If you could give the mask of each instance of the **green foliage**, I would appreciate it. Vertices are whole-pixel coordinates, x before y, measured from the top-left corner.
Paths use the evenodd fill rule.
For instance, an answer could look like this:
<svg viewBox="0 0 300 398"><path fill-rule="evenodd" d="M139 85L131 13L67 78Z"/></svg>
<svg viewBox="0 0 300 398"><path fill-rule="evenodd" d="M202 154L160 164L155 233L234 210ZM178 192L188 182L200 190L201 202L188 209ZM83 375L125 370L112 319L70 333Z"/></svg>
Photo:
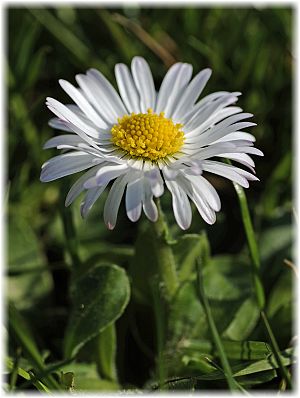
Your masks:
<svg viewBox="0 0 300 398"><path fill-rule="evenodd" d="M252 131L265 156L256 160L256 172L261 182L252 182L247 197L257 242L268 317L281 351L280 358L288 370L296 360L292 347L295 273L285 260L293 263L292 138L291 73L294 63L292 44L292 21L294 12L291 7L225 7L146 8L139 6L95 9L58 6L52 8L8 7L8 55L6 65L8 87L7 184L5 188L7 229L6 299L9 303L7 314L7 352L5 389L14 392L37 390L47 394L59 390L66 392L120 391L131 392L161 388L165 390L213 391L227 389L221 357L208 324L207 316L198 294L195 267L196 260L205 256L203 271L203 287L225 356L231 368L236 388L241 391L270 390L278 392L283 386L277 362L272 353L261 321L252 283L251 260L236 195L230 183L216 176L208 175L220 194L222 206L215 225L207 226L193 208L193 225L184 236L174 221L168 192L160 199L171 233L164 242L174 256L179 287L170 303L164 299L165 286L159 281L159 269L155 255L158 244L143 216L137 225L128 221L122 203L115 231L107 231L102 216L106 193L96 202L86 221L81 219L78 200L68 209L64 208L65 193L78 176L47 184L39 182L40 166L54 154L54 150L42 151L42 144L56 133L48 125L50 114L43 103L49 95L66 103L71 100L59 89L58 78L74 81L74 76L92 67L98 68L114 84L114 65L119 62L129 63L134 55L144 56L151 66L157 89L171 61L191 62L195 72L209 66L214 72L204 93L223 90L243 92L238 104L253 115L258 126ZM202 229L206 232L210 245L204 254Z"/></svg>
<svg viewBox="0 0 300 398"><path fill-rule="evenodd" d="M9 221L8 248L8 255L9 261L8 268L8 272L10 276L8 282L8 299L13 300L18 306L18 308L27 308L33 305L39 299L48 293L52 288L52 282L51 277L45 264L46 260L43 251L35 234L29 222L22 215L10 217Z"/></svg>
<svg viewBox="0 0 300 398"><path fill-rule="evenodd" d="M72 291L73 306L65 336L65 358L71 357L77 354L80 348L88 341L100 333L113 322L120 317L128 302L130 293L128 280L125 271L121 268L115 265L105 264L96 265L89 269L76 279L71 287Z"/></svg>

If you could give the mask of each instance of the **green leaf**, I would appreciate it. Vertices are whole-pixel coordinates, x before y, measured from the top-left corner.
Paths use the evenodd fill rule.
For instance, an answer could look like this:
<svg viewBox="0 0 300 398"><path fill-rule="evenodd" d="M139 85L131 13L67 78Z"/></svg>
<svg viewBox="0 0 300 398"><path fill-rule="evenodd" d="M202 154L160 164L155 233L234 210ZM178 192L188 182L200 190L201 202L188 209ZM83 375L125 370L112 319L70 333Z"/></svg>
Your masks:
<svg viewBox="0 0 300 398"><path fill-rule="evenodd" d="M40 371L43 367L43 359L35 342L32 332L29 327L25 320L12 303L9 303L8 314L9 325L19 342L22 348L27 355L31 362L33 366L38 368Z"/></svg>
<svg viewBox="0 0 300 398"><path fill-rule="evenodd" d="M243 341L237 342L233 341L229 341L222 339L222 343L226 354L228 358L232 359L243 360L252 360L263 359L270 355L272 352L270 347L267 343L258 341ZM181 341L180 346L180 350L186 355L200 354L205 354L209 355L218 356L218 352L211 341L207 340L188 339Z"/></svg>
<svg viewBox="0 0 300 398"><path fill-rule="evenodd" d="M8 299L13 301L20 310L31 306L33 302L50 292L52 285L52 280L50 275L45 266L46 261L37 238L32 228L25 218L17 215L9 218L8 255L9 268L8 269L9 273L21 273L16 276L10 276L8 279L8 290L7 288ZM29 272L34 269L38 272Z"/></svg>
<svg viewBox="0 0 300 398"><path fill-rule="evenodd" d="M236 312L232 320L223 333L223 337L229 338L230 339L239 341L244 340L248 337L255 327L258 321L260 316L260 312L256 301L254 297L249 297L242 303L240 307Z"/></svg>
<svg viewBox="0 0 300 398"><path fill-rule="evenodd" d="M104 379L100 379L98 374L97 369L95 364L81 363L73 363L63 367L62 370L67 373L72 373L73 377L72 384L73 382L73 391L77 392L94 391L116 391L119 389L119 385L112 381Z"/></svg>
<svg viewBox="0 0 300 398"><path fill-rule="evenodd" d="M65 337L65 356L70 357L76 355L81 347L88 341L97 335L113 322L121 316L128 303L130 294L130 285L125 271L121 268L115 265L107 264L101 264L93 267L75 280L72 287L73 301L73 309L71 313Z"/></svg>
<svg viewBox="0 0 300 398"><path fill-rule="evenodd" d="M253 363L249 364L241 369L236 371L234 374L236 376L242 376L263 371L273 369L277 369L278 365L276 360L273 354L271 355L270 355L268 359L261 360ZM279 354L281 359L284 366L288 366L296 362L296 358L293 349L289 348Z"/></svg>
<svg viewBox="0 0 300 398"><path fill-rule="evenodd" d="M25 320L12 303L9 303L8 316L9 326L13 334L14 334L26 356L36 370L43 372L44 368L44 361L42 355L41 355L33 337L33 335L28 325ZM50 375L43 378L42 380L49 387L56 389L58 389L58 385Z"/></svg>
<svg viewBox="0 0 300 398"><path fill-rule="evenodd" d="M269 317L270 323L274 333L281 345L288 344L288 343L292 337L293 302L293 291L294 293L293 284L293 271L289 269L284 269L284 270L274 285L271 291L267 307L267 313ZM276 326L280 324L280 327Z"/></svg>
<svg viewBox="0 0 300 398"><path fill-rule="evenodd" d="M42 382L38 380L34 380L34 379L33 375L22 368L21 367L17 367L17 374L21 377L26 380L31 380L33 379L32 383L39 391L43 392L50 393L50 391L47 387L47 386L42 383ZM13 371L14 367L14 364L11 358L7 358L6 361L6 367L9 372Z"/></svg>
<svg viewBox="0 0 300 398"><path fill-rule="evenodd" d="M239 383L240 377L243 377L256 374L260 375L261 371L262 372L278 369L278 366L273 354L271 354L268 358L253 362L253 361L242 364L232 365L233 375ZM281 360L285 366L289 366L296 363L296 358L293 349L289 348L280 353ZM198 375L193 378L200 380L221 380L225 379L224 373L220 371L214 371L207 374ZM242 378L243 382L245 382L245 378ZM274 377L277 374L273 373Z"/></svg>
<svg viewBox="0 0 300 398"><path fill-rule="evenodd" d="M144 228L141 225L135 245L135 253L130 263L129 273L132 279L132 295L142 304L152 303L152 298L151 281L154 275L158 273L158 267L156 263L154 254L155 252L154 241L150 226L147 223Z"/></svg>
<svg viewBox="0 0 300 398"><path fill-rule="evenodd" d="M267 312L270 318L274 317L281 309L286 308L290 309L292 300L293 286L292 279L293 275L292 271L288 269L284 271L278 280L273 287L272 291L271 291L269 299L267 308Z"/></svg>
<svg viewBox="0 0 300 398"><path fill-rule="evenodd" d="M251 279L250 268L239 261L236 257L223 255L225 256L217 256L211 259L208 265L203 269L204 287L206 296L210 299L221 301L225 301L236 300L245 297L251 293Z"/></svg>
<svg viewBox="0 0 300 398"><path fill-rule="evenodd" d="M101 377L108 380L115 381L117 380L116 362L116 352L117 348L115 323L113 323L104 329L95 340L97 351L97 359L96 359L98 371Z"/></svg>
<svg viewBox="0 0 300 398"><path fill-rule="evenodd" d="M202 306L197 297L194 283L188 282L181 287L171 304L168 326L169 334L169 344L175 343L184 339L195 337L202 338L207 337L208 328L205 314Z"/></svg>
<svg viewBox="0 0 300 398"><path fill-rule="evenodd" d="M272 380L277 377L277 372L275 369L273 369L268 370L254 373L246 376L239 377L238 380L239 383L244 386L248 386L250 387L264 383L266 383Z"/></svg>
<svg viewBox="0 0 300 398"><path fill-rule="evenodd" d="M68 391L72 392L74 388L74 373L72 372L65 372L67 373L61 372L60 381L61 384L66 391Z"/></svg>
<svg viewBox="0 0 300 398"><path fill-rule="evenodd" d="M267 230L260 236L259 243L260 250L261 262L264 263L278 254L280 251L285 250L291 245L293 237L293 232L290 224L286 225L280 225L272 227ZM282 261L284 258L282 255Z"/></svg>
<svg viewBox="0 0 300 398"><path fill-rule="evenodd" d="M194 272L196 259L201 253L201 242L200 235L196 234L186 234L179 238L177 242L172 246L178 267L178 272L179 280L183 281L191 277Z"/></svg>

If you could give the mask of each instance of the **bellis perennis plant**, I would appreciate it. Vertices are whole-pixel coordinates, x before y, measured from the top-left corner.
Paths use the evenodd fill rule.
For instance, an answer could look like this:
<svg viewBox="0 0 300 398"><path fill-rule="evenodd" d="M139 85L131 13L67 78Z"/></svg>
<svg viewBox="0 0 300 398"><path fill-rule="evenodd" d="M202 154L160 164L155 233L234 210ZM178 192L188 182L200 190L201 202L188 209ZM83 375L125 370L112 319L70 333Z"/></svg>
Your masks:
<svg viewBox="0 0 300 398"><path fill-rule="evenodd" d="M256 180L253 160L249 155L263 155L261 151L253 147L254 136L242 130L256 124L247 121L253 114L243 112L241 108L234 106L240 93L219 91L198 99L211 75L211 69L204 69L192 79L192 66L185 63L176 63L168 71L157 93L149 66L143 58L134 56L130 70L125 64L116 64L115 73L119 94L99 71L92 69L76 76L78 88L63 79L58 82L75 104L65 105L52 98L47 98L47 106L57 116L50 120L50 126L68 133L51 138L43 147L63 149L64 153L49 160L42 166L41 181L46 182L86 170L70 189L66 199L67 207L85 190L86 194L81 204L81 213L84 218L95 202L113 180L104 208L104 220L110 230L116 226L118 210L124 194L127 215L131 221L138 221L142 211L153 222L157 220L158 212L154 198L163 195L165 187L171 192L174 215L179 226L184 230L190 226L192 216L190 200L194 203L200 214L207 223L212 224L216 219L215 212L219 211L221 206L218 194L202 172L214 173L229 179L245 187L249 186L248 180ZM217 158L227 158L246 166L250 171L224 163Z"/></svg>

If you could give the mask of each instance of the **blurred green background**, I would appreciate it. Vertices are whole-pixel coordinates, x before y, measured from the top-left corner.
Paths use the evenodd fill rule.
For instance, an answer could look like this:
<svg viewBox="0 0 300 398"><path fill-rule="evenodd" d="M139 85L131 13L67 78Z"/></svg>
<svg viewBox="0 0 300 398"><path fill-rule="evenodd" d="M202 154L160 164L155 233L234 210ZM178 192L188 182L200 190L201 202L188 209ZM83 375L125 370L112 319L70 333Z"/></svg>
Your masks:
<svg viewBox="0 0 300 398"><path fill-rule="evenodd" d="M97 260L113 261L126 268L133 251L132 245L138 235L138 225L128 221L122 206L115 230L111 232L103 225L102 214L105 195L96 203L87 220L80 220L78 199L68 210L64 208L64 198L75 176L45 184L38 181L42 163L58 153L54 150L41 150L45 141L57 133L46 124L51 116L45 105L45 97L51 96L66 104L70 101L57 82L61 78L74 82L75 75L93 67L97 68L115 85L113 72L115 63L122 62L129 64L133 56L140 55L146 58L152 70L157 88L170 65L177 61L192 63L195 73L206 67L212 68L213 74L203 94L223 90L243 92L237 105L256 116L252 120L258 124L252 131L257 141L256 145L266 155L256 159L256 170L261 182L254 182L246 192L260 247L264 281L269 300L268 311L281 348L285 348L293 336L292 329L292 281L296 274L291 267L294 211L292 198L293 178L292 74L295 61L292 48L293 10L287 7L212 8L162 8L122 7L112 9L104 8L80 8L63 6L50 8L6 8L8 36L7 49L8 113L7 150L7 201L8 239L7 296L31 327L39 348L50 361L62 359L61 344L70 306L68 287L70 275L72 245L76 245L82 261ZM232 185L222 178L208 176L220 193L222 209L214 226L207 226L195 212L190 232L198 233L204 228L208 235L213 256L224 255L235 264L248 256L238 202ZM123 336L123 357L117 359L122 384L141 387L149 377L153 364L151 357L145 360L135 332L125 322L120 324L118 334ZM162 201L174 238L181 234L172 216L169 194L165 194ZM13 359L20 344L12 334L9 343L8 353ZM248 334L253 339L265 339L260 326L255 324ZM76 237L70 240L67 219L73 219ZM146 333L143 337L151 347L154 339Z"/></svg>

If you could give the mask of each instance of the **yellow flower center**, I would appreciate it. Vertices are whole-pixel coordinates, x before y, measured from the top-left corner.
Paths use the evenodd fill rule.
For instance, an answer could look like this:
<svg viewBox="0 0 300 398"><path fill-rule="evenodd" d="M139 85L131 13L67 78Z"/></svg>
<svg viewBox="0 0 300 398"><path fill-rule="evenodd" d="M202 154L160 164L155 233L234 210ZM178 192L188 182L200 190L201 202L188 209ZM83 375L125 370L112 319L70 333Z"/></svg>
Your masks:
<svg viewBox="0 0 300 398"><path fill-rule="evenodd" d="M133 157L143 158L147 160L155 161L173 154L179 151L183 144L184 138L184 133L179 129L183 126L180 124L174 124L171 119L165 118L163 111L159 115L154 113L152 109L148 109L147 114L136 114L126 115L118 119L118 124L114 125L111 130L112 138L113 143Z"/></svg>

